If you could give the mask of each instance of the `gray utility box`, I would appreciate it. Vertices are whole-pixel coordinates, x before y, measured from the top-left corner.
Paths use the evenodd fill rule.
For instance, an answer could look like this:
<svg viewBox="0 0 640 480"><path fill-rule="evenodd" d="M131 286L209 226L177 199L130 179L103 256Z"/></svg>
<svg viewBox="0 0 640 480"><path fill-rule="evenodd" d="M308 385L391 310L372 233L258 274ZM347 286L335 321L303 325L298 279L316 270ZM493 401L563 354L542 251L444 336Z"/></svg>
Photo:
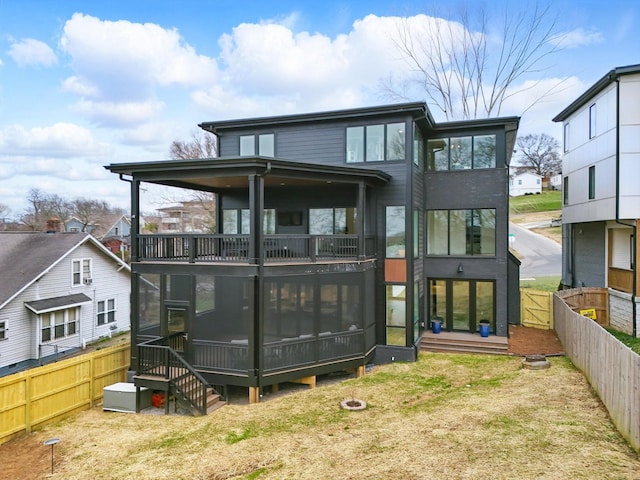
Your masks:
<svg viewBox="0 0 640 480"><path fill-rule="evenodd" d="M136 412L136 386L132 383L128 383L121 382L103 388L103 410L122 412ZM140 387L140 411L151 406L151 397L152 391L144 387Z"/></svg>

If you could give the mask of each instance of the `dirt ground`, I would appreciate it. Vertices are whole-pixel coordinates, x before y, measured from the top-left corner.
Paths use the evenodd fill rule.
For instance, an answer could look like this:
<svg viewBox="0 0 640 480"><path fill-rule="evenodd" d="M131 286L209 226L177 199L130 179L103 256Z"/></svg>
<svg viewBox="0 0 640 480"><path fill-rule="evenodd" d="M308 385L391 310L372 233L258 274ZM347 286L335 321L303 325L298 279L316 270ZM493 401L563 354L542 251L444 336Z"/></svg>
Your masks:
<svg viewBox="0 0 640 480"><path fill-rule="evenodd" d="M564 354L563 347L554 330L546 330L529 327L509 325L509 345L508 352L513 355L528 355L532 354L555 355Z"/></svg>

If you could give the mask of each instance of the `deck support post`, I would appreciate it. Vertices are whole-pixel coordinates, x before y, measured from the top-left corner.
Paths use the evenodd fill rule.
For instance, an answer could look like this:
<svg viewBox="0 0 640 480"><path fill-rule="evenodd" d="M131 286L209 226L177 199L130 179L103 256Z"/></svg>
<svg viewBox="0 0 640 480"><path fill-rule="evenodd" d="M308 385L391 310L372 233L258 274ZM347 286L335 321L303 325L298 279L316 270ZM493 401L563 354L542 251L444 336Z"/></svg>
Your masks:
<svg viewBox="0 0 640 480"><path fill-rule="evenodd" d="M356 367L356 378L359 378L365 375L365 366L363 365Z"/></svg>
<svg viewBox="0 0 640 480"><path fill-rule="evenodd" d="M259 403L260 397L260 387L251 387L250 385L249 390L249 404L252 404Z"/></svg>

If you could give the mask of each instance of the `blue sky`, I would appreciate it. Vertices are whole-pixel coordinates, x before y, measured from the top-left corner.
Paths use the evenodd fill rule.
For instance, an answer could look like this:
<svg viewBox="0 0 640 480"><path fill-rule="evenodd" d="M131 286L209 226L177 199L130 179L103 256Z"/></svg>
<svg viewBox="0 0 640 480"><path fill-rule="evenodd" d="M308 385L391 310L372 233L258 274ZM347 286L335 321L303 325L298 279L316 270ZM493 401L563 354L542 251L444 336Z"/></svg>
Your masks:
<svg viewBox="0 0 640 480"><path fill-rule="evenodd" d="M114 206L129 207L129 186L101 167L111 163L166 159L172 140L188 140L203 121L339 109L389 103L380 90L380 79L392 73L400 79L410 74L392 42L398 17L418 23L445 13L448 1L275 1L51 0L0 0L0 203L10 209L1 214L12 219L23 213L30 188L71 198L83 197L104 200ZM560 128L550 119L611 68L640 63L640 3L634 0L588 1L559 0L550 5L558 17L557 31L563 34L563 48L543 61L544 70L519 81L520 87L534 81L539 92L557 84L561 85L530 109L531 92L514 96L500 113L522 116L520 133L547 133L560 138ZM415 91L410 100L426 100L425 95ZM437 120L444 120L438 111L431 109ZM504 0L486 3L500 7ZM468 2L473 10L479 2Z"/></svg>

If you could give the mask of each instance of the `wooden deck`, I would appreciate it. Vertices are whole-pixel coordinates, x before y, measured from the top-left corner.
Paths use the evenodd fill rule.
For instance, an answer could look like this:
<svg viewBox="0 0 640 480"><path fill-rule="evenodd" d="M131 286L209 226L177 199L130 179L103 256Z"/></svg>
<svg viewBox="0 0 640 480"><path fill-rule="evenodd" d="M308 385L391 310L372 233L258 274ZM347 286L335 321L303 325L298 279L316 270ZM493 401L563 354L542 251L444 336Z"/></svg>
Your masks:
<svg viewBox="0 0 640 480"><path fill-rule="evenodd" d="M437 352L462 353L508 354L508 338L492 335L488 337L481 337L479 333L455 332L443 332L436 334L426 330L421 337L420 347L420 351Z"/></svg>

